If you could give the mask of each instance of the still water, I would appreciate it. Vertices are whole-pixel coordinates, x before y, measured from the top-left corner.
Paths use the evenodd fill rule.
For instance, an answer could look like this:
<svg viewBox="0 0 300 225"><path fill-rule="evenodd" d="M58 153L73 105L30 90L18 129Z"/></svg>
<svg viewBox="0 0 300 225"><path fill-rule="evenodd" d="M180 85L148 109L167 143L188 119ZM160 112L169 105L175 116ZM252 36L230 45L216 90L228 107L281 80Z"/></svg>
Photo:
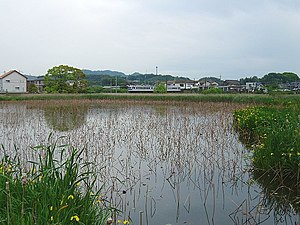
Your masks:
<svg viewBox="0 0 300 225"><path fill-rule="evenodd" d="M290 203L289 199L299 197L297 189L290 195L292 187L278 190L279 185L272 183L270 178L260 178L252 172L251 154L240 141L232 126L232 112L240 106L226 103L156 104L114 103L93 101L89 102L74 101L67 102L49 102L0 103L0 142L6 150L19 155L25 162L37 158L37 153L31 147L57 140L63 144L70 144L78 148L85 148L85 159L94 162L99 175L98 185L102 187L102 197L123 212L117 215L117 219L130 219L132 224L139 225L141 220L142 224L161 225L262 224L299 224L299 209ZM51 133L51 140L47 139Z"/></svg>

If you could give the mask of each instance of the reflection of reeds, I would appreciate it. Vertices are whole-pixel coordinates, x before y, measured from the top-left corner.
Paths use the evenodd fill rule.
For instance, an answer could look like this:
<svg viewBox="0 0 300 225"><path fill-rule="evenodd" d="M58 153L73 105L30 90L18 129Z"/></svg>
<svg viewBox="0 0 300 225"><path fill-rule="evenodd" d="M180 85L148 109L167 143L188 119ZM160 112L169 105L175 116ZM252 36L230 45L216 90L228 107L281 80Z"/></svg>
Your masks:
<svg viewBox="0 0 300 225"><path fill-rule="evenodd" d="M179 223L181 214L193 213L193 207L202 206L206 214L208 224L216 224L217 218L228 205L229 199L238 194L245 185L247 177L244 161L243 147L238 141L237 136L232 129L232 117L231 112L244 106L227 103L186 103L165 102L164 104L149 102L145 105L137 101L134 105L130 101L121 103L116 101L110 105L105 101L80 101L71 101L71 105L78 108L85 107L85 123L73 130L65 131L54 131L48 127L44 118L42 103L28 102L20 115L19 122L13 125L15 130L21 123L24 128L17 132L18 137L13 140L18 147L18 152L23 155L31 154L30 159L36 155L22 147L34 144L38 140L46 140L46 136L49 132L53 131L53 138L62 135L67 136L61 141L69 142L76 147L85 146L87 150L82 154L85 160L93 161L97 166L97 171L99 175L99 187L104 181L103 197L109 205L122 210L123 214L118 215L113 220L122 219L122 221L132 218L135 224L142 220L143 224L153 224L162 208L172 207L175 211L166 223ZM7 130L3 128L5 132L1 138L5 145L9 144L6 138L10 136ZM247 203L255 208L256 201ZM5 117L10 115L1 115L1 121L5 121ZM234 205L234 209L230 208L227 214L239 207ZM143 210L143 219L139 214L139 210ZM29 119L23 120L27 115L31 115ZM197 223L194 218L189 222ZM65 100L64 102L53 104L67 104ZM241 196L243 202L245 197Z"/></svg>

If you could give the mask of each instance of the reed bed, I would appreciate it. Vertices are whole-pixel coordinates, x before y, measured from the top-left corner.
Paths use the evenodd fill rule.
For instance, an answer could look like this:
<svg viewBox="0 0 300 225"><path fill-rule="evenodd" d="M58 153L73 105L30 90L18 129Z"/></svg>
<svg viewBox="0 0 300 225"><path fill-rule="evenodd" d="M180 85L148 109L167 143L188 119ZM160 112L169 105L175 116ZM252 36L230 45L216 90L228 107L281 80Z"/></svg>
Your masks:
<svg viewBox="0 0 300 225"><path fill-rule="evenodd" d="M52 142L58 139L57 145L71 143L76 149L85 149L82 153L83 161L92 162L98 176L94 184L94 188L101 191L101 199L106 207L113 207L121 211L112 211L113 223L148 224L198 224L200 219L205 224L258 224L271 216L264 209L264 194L248 173L251 168L251 158L245 158L248 152L244 145L238 140L238 136L232 126L233 122L232 112L249 104L235 104L228 102L215 103L211 102L178 102L168 101L161 105L159 101L145 103L129 100L122 103L117 99L111 105L105 100L86 100L38 101L1 103L2 113L0 117L2 133L0 139L6 149L11 149L10 154L17 152L22 162L33 161L39 158L37 152L29 150L24 146L46 145L48 141L47 134L52 133ZM64 129L59 128L53 124L72 115ZM53 105L62 107L60 113L51 112Z"/></svg>
<svg viewBox="0 0 300 225"><path fill-rule="evenodd" d="M50 100L109 100L116 101L114 100L129 101L149 101L156 102L154 101L191 102L220 102L243 103L254 104L283 105L298 104L300 97L300 95L282 95L278 94L274 95L260 94L186 94L182 93L178 94L174 94L170 93L166 94L123 94L117 94L103 93L101 94L20 94L14 94L0 95L0 101L16 101L37 100L41 100L45 101Z"/></svg>

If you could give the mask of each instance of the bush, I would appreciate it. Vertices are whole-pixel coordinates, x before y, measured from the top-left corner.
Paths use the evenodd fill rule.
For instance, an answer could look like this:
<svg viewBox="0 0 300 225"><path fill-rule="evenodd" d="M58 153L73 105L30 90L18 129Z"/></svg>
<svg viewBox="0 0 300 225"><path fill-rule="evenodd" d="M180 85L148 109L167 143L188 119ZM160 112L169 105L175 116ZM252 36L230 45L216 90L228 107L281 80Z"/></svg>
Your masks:
<svg viewBox="0 0 300 225"><path fill-rule="evenodd" d="M161 83L156 85L155 85L154 89L154 93L161 93L159 94L167 93L167 89L165 85L166 84Z"/></svg>
<svg viewBox="0 0 300 225"><path fill-rule="evenodd" d="M219 88L208 88L210 89L203 90L202 93L205 94L219 94L223 93L223 90Z"/></svg>
<svg viewBox="0 0 300 225"><path fill-rule="evenodd" d="M38 93L38 89L36 85L34 84L29 84L28 87L28 92L31 93Z"/></svg>

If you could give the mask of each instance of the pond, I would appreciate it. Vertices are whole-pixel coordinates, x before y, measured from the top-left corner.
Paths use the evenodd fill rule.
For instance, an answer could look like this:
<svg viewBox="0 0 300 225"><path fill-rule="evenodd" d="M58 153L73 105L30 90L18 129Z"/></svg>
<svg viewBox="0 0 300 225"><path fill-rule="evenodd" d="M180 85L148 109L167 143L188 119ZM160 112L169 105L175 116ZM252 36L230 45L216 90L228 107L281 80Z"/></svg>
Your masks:
<svg viewBox="0 0 300 225"><path fill-rule="evenodd" d="M281 184L275 185L271 178L255 174L251 165L251 154L239 140L238 134L233 129L232 111L244 106L225 103L156 103L89 101L37 101L33 102L0 103L0 143L10 155L18 154L24 162L36 159L38 153L30 147L57 141L63 144L69 144L78 148L85 148L84 156L86 160L94 162L99 175L98 187L102 187L102 197L121 211L116 219L130 219L132 224L170 225L227 224L299 224L299 209L289 203L289 199L299 198L298 190L291 188L280 188Z"/></svg>

